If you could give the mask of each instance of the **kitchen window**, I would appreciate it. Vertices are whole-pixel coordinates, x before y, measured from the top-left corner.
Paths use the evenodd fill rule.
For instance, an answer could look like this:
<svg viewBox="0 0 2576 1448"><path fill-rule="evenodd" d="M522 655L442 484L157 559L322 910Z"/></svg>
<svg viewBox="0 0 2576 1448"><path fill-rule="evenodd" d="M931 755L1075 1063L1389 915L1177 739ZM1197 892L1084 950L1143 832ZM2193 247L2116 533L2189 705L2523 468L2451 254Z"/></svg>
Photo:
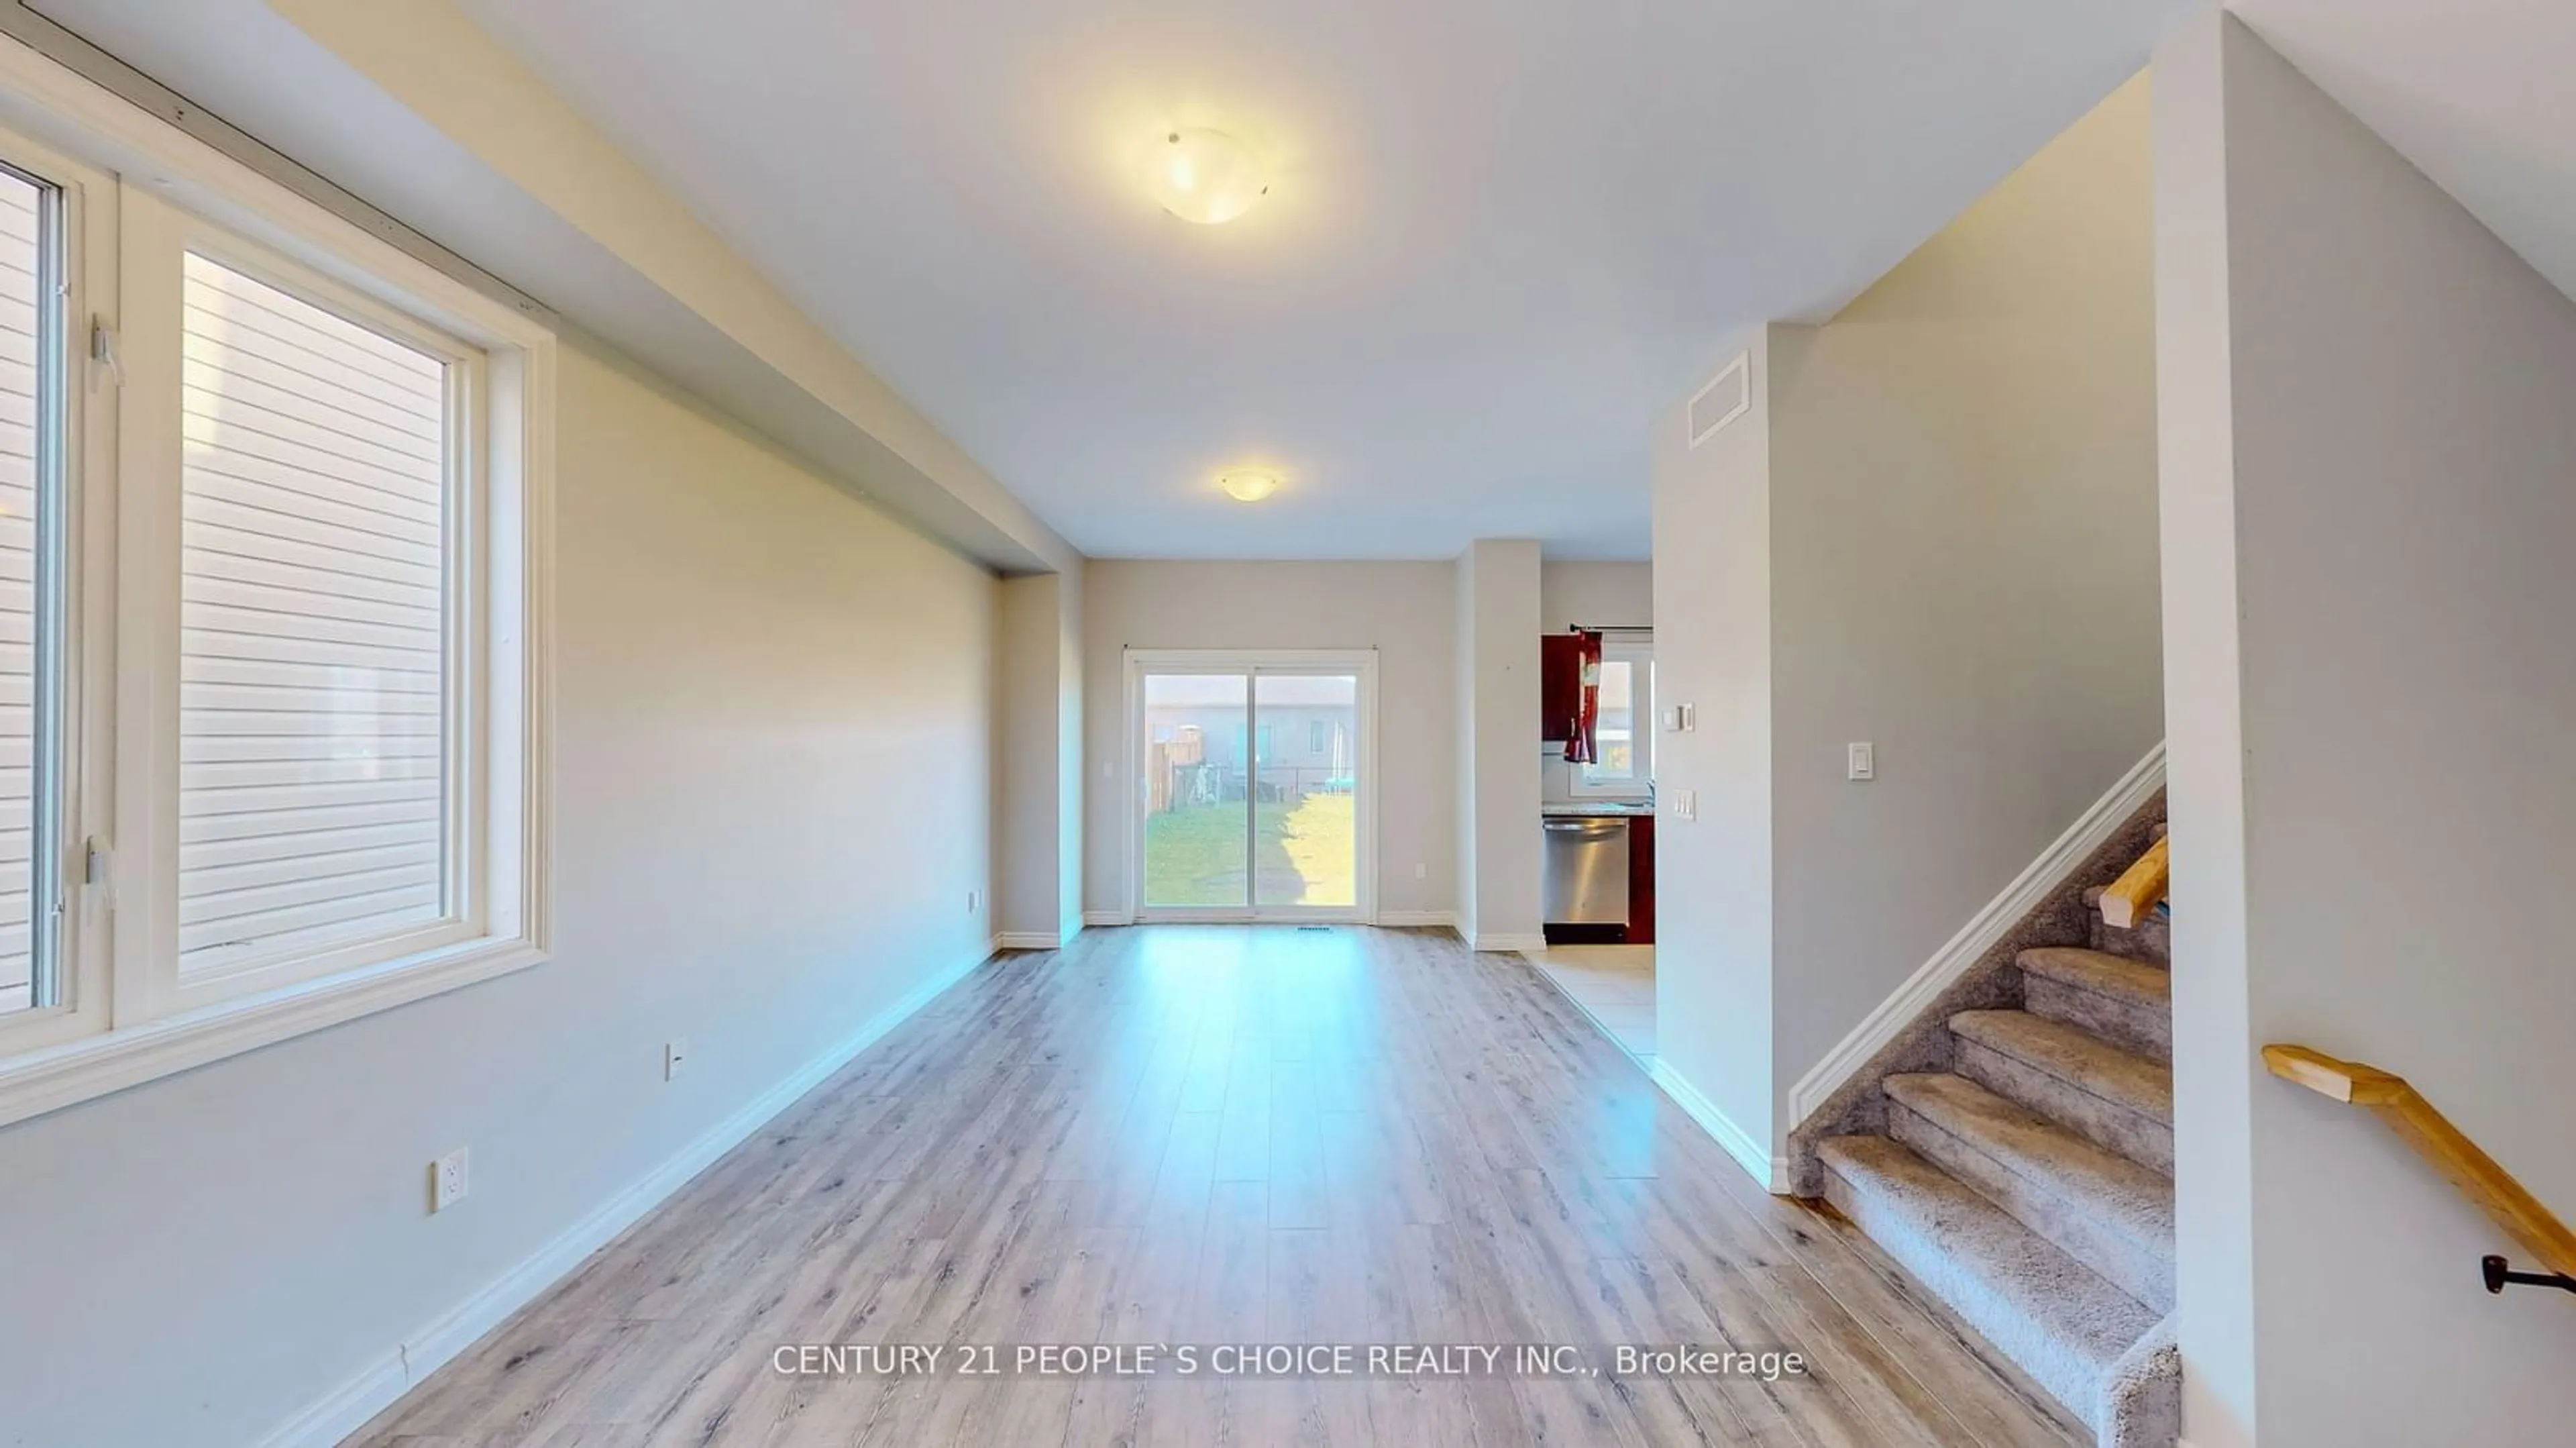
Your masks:
<svg viewBox="0 0 2576 1448"><path fill-rule="evenodd" d="M55 106L47 130L66 150L0 133L0 1124L542 960L546 857L542 574L553 336L541 326L27 53L0 54L0 100ZM155 184L135 186L80 155L93 132L99 156L148 162Z"/></svg>
<svg viewBox="0 0 2576 1448"><path fill-rule="evenodd" d="M1596 761L1572 766L1571 792L1582 797L1642 799L1651 794L1653 782L1653 664L1650 638L1624 638L1615 634L1605 637L1597 694Z"/></svg>

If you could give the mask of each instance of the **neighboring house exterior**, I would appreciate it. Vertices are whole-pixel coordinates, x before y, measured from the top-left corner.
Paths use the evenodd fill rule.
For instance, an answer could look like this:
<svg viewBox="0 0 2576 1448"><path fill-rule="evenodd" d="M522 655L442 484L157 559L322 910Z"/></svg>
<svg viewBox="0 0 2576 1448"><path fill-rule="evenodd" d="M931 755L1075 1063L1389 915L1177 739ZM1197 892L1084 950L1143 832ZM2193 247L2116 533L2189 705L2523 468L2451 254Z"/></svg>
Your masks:
<svg viewBox="0 0 2576 1448"><path fill-rule="evenodd" d="M1240 676L1157 676L1150 681L1143 723L1147 745L1150 800L1158 809L1244 798L1249 761L1257 775L1257 796L1264 801L1290 802L1316 792L1348 793L1358 766L1358 715L1354 681L1347 677L1263 675L1258 682L1260 708L1246 711Z"/></svg>

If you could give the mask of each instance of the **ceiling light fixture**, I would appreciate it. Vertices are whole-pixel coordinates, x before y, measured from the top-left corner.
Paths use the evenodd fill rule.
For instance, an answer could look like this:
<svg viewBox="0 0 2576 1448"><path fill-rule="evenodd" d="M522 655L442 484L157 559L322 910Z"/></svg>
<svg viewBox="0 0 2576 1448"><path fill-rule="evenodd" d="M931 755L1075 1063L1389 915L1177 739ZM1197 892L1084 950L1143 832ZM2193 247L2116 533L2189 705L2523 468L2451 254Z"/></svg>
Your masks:
<svg viewBox="0 0 2576 1448"><path fill-rule="evenodd" d="M1237 470L1221 475L1218 482L1221 489L1239 502L1256 503L1270 497L1278 488L1280 480L1275 474L1256 470Z"/></svg>
<svg viewBox="0 0 2576 1448"><path fill-rule="evenodd" d="M1149 177L1157 201L1170 213L1191 223L1219 225L1239 217L1268 192L1268 182L1247 146L1235 137L1208 129L1178 129L1167 132L1153 148Z"/></svg>

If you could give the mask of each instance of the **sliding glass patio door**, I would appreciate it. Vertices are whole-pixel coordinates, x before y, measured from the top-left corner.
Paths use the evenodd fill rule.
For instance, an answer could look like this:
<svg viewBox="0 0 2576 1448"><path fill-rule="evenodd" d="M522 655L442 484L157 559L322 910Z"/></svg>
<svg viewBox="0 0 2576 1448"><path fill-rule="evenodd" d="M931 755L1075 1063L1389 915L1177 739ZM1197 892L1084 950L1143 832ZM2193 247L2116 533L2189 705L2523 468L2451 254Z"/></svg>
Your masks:
<svg viewBox="0 0 2576 1448"><path fill-rule="evenodd" d="M1368 919L1374 906L1370 859L1375 654L1129 652L1128 699L1135 807L1132 850L1135 913L1139 919L1257 920Z"/></svg>

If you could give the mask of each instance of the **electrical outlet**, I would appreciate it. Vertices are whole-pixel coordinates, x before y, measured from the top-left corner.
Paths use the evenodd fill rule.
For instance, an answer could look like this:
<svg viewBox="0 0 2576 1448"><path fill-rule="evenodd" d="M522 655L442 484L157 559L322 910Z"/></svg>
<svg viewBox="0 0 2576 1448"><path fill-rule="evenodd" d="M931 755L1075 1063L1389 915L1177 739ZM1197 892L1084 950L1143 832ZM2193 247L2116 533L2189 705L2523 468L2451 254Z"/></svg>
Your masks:
<svg viewBox="0 0 2576 1448"><path fill-rule="evenodd" d="M681 1037L665 1042L665 1082L677 1080L685 1068L690 1050L687 1038Z"/></svg>
<svg viewBox="0 0 2576 1448"><path fill-rule="evenodd" d="M467 1149L461 1147L436 1159L431 1165L431 1209L433 1213L443 1211L465 1198L469 1189Z"/></svg>
<svg viewBox="0 0 2576 1448"><path fill-rule="evenodd" d="M1414 869L1414 879L1423 880L1427 878L1427 864L1423 862L1417 862Z"/></svg>
<svg viewBox="0 0 2576 1448"><path fill-rule="evenodd" d="M1874 744L1867 742L1853 742L1847 745L1847 778L1851 781L1871 781L1875 776Z"/></svg>

